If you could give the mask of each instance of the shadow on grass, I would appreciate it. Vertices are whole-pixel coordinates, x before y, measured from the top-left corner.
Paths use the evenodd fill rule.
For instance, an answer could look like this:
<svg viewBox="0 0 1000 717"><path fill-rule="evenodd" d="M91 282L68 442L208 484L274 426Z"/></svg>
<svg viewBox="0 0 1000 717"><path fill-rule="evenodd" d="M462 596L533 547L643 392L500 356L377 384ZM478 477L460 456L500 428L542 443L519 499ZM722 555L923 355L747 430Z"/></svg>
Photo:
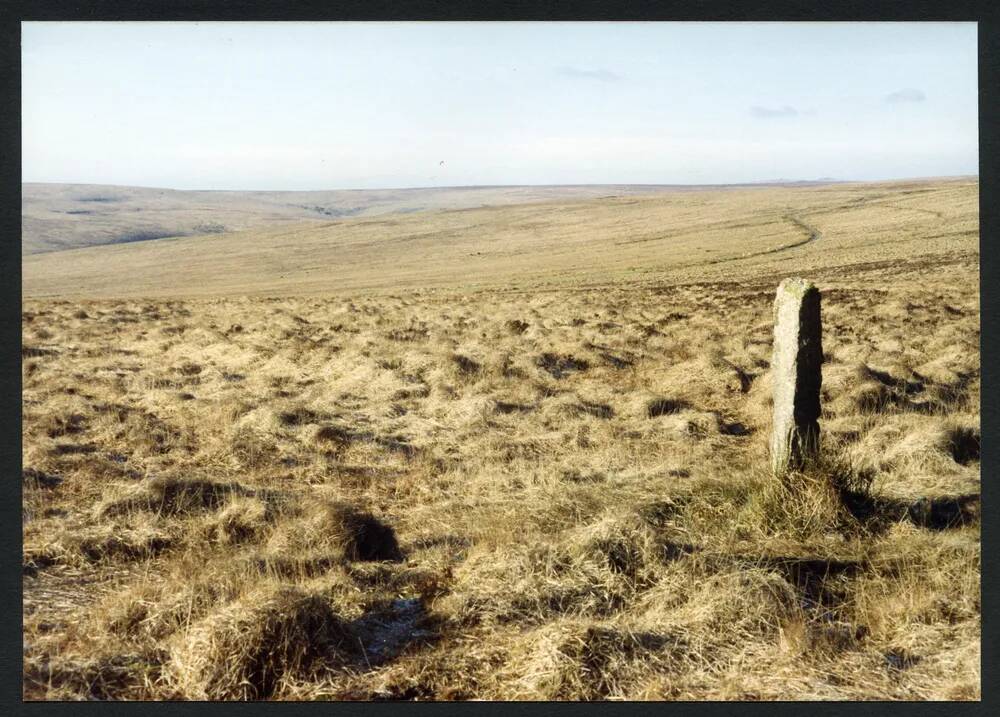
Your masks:
<svg viewBox="0 0 1000 717"><path fill-rule="evenodd" d="M912 502L870 495L862 492L843 490L840 495L845 508L860 522L870 529L879 532L887 530L892 523L907 520L917 526L937 531L961 527L974 523L979 520L981 509L981 498L979 494L969 494L939 497L933 499L924 497Z"/></svg>

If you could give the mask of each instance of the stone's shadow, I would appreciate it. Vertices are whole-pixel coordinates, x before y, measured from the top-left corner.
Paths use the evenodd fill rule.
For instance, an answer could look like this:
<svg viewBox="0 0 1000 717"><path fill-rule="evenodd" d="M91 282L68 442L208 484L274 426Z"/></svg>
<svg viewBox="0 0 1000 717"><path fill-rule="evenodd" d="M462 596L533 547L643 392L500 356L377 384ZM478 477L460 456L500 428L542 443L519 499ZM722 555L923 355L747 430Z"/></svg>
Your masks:
<svg viewBox="0 0 1000 717"><path fill-rule="evenodd" d="M910 502L888 498L868 495L858 492L843 490L840 496L845 508L857 519L875 532L884 532L894 523L907 520L917 526L937 531L961 527L979 521L981 510L981 496L977 494L969 494L939 497L932 499L926 497Z"/></svg>
<svg viewBox="0 0 1000 717"><path fill-rule="evenodd" d="M977 376L979 372L969 372L959 373L956 380L949 384L938 384L916 372L911 372L917 380L913 381L897 378L883 371L866 366L862 366L859 372L861 378L875 381L879 388L862 393L857 400L857 409L867 413L881 413L891 408L928 415L938 415L948 413L948 404L962 400L970 384Z"/></svg>

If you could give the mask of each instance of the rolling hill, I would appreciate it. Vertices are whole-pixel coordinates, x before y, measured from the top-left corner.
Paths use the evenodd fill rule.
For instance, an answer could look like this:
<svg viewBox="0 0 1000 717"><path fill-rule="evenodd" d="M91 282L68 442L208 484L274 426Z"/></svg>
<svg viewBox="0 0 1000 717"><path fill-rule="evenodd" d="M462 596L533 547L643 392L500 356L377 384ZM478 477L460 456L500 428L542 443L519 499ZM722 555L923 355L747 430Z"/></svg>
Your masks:
<svg viewBox="0 0 1000 717"><path fill-rule="evenodd" d="M238 231L75 249L25 256L23 263L24 296L178 296L252 294L301 294L414 287L567 284L627 279L688 280L722 279L755 271L800 270L926 255L937 252L974 251L978 248L978 182L961 179L943 181L713 189L608 194L610 187L579 189L578 194L606 193L597 199L566 198L567 190L492 190L489 202L535 199L529 203L321 220L271 215L264 225ZM426 195L451 204L487 199L479 190ZM207 209L201 221L233 222ZM382 209L407 203L386 195ZM557 192L561 198L544 200L545 191Z"/></svg>
<svg viewBox="0 0 1000 717"><path fill-rule="evenodd" d="M649 185L515 186L450 187L410 189L307 191L195 191L108 185L27 183L22 185L22 250L25 255L96 245L111 244L249 229L264 229L293 222L327 222L338 218L410 213L425 210L470 208L546 201L584 199L661 191L679 191L690 188Z"/></svg>

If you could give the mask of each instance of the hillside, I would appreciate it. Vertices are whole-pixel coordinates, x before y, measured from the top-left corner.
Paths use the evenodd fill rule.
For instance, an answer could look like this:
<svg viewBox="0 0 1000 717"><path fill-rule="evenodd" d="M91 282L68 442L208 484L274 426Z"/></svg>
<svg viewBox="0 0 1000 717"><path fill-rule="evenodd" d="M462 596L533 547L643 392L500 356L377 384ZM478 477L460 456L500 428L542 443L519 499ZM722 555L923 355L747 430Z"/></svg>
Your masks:
<svg viewBox="0 0 1000 717"><path fill-rule="evenodd" d="M585 199L611 195L623 196L665 190L679 191L686 188L615 185L560 186L446 187L422 189L355 190L284 192L244 191L194 191L107 185L26 183L22 185L22 250L25 255L98 245L124 243L171 237L278 226L292 222L327 222L336 218L399 214L438 209L453 209L543 201Z"/></svg>
<svg viewBox="0 0 1000 717"><path fill-rule="evenodd" d="M25 257L23 267L24 296L180 296L282 293L302 294L410 287L566 284L630 279L709 280L740 276L744 271L783 271L791 264L803 270L865 262L978 250L978 185L973 179L938 182L851 184L798 188L771 187L673 192L572 201L556 201L298 224L212 235L80 249ZM823 242L807 242L816 232Z"/></svg>

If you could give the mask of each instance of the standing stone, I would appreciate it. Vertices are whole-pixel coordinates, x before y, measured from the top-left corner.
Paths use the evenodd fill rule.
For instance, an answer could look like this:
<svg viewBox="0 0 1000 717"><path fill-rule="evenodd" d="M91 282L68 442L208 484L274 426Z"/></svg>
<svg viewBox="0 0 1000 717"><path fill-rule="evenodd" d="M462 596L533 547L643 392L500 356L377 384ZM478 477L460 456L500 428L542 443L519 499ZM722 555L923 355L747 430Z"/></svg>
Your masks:
<svg viewBox="0 0 1000 717"><path fill-rule="evenodd" d="M773 473L780 475L802 465L805 460L818 455L822 350L820 299L819 291L812 283L800 278L787 278L779 284L774 304L774 338L771 368L773 383L773 418L770 450Z"/></svg>

